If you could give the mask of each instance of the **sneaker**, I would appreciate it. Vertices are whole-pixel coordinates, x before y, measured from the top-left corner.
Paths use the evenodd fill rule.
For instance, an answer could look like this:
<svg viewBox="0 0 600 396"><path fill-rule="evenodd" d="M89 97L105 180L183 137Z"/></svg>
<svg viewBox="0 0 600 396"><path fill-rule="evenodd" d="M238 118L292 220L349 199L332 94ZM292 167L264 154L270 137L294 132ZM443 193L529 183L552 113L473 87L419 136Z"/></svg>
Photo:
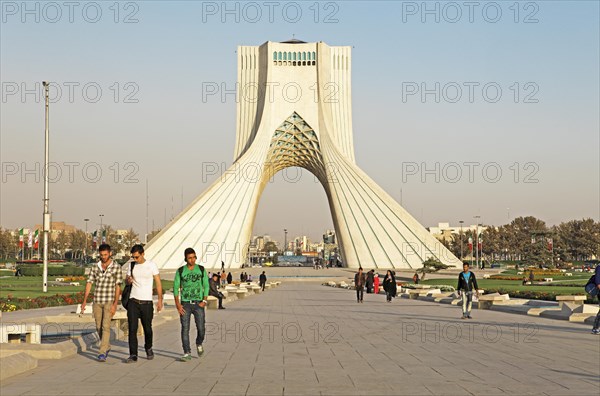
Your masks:
<svg viewBox="0 0 600 396"><path fill-rule="evenodd" d="M184 353L184 354L180 359L181 361L188 362L186 361L191 361L192 358L191 353Z"/></svg>
<svg viewBox="0 0 600 396"><path fill-rule="evenodd" d="M132 355L127 358L126 363L136 363L138 359L139 358L135 355Z"/></svg>
<svg viewBox="0 0 600 396"><path fill-rule="evenodd" d="M101 362L106 362L106 360L107 356L104 354L99 354L97 357L98 361Z"/></svg>
<svg viewBox="0 0 600 396"><path fill-rule="evenodd" d="M197 347L197 351L199 358L204 352L204 350L202 345L198 345Z"/></svg>
<svg viewBox="0 0 600 396"><path fill-rule="evenodd" d="M217 309L226 309L226 308L222 306Z"/></svg>
<svg viewBox="0 0 600 396"><path fill-rule="evenodd" d="M595 335L600 335L600 329L592 329L592 332L591 333Z"/></svg>
<svg viewBox="0 0 600 396"><path fill-rule="evenodd" d="M471 319L473 318L469 315L467 315L468 320L469 319Z"/></svg>
<svg viewBox="0 0 600 396"><path fill-rule="evenodd" d="M106 359L109 355L109 351L110 353L111 349L108 349L105 353L105 354Z"/></svg>
<svg viewBox="0 0 600 396"><path fill-rule="evenodd" d="M147 350L146 349L147 358L148 360L152 360L154 358L154 354L152 348L151 348Z"/></svg>

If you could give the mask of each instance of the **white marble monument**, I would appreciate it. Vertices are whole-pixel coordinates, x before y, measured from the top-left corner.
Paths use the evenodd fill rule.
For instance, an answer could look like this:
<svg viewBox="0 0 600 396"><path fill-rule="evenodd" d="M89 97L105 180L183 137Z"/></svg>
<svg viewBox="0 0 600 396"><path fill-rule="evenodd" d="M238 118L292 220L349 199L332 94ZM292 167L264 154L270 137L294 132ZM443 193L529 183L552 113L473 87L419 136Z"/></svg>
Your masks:
<svg viewBox="0 0 600 396"><path fill-rule="evenodd" d="M351 90L351 47L332 47L322 42L313 43L292 40L285 42L267 42L260 46L238 46L237 135L233 165L158 234L146 247L146 256L163 268L176 268L183 264L183 250L189 246L195 249L202 264L208 268L220 268L222 259L228 268L238 268L245 262L258 204L265 186L276 173L288 167L301 167L315 175L325 189L332 215L343 264L348 267L419 268L428 257L435 257L445 264L456 266L461 262L355 164L353 140Z"/></svg>

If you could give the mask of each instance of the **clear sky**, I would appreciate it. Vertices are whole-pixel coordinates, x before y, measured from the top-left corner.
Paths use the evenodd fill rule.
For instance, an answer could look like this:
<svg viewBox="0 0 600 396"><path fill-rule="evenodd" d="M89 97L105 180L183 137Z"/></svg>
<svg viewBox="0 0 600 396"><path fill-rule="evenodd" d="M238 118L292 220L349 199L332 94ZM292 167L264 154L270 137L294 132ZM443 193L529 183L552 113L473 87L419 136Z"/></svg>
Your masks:
<svg viewBox="0 0 600 396"><path fill-rule="evenodd" d="M470 2L231 2L169 1L98 2L2 2L0 41L2 190L0 194L0 225L6 228L29 227L42 221L44 109L40 82L47 79L60 87L51 90L51 161L55 162L51 192L53 219L84 228L83 218L90 218L90 229L102 220L118 228L132 227L142 235L146 229L146 179L149 186L149 228L160 228L215 180L202 170L208 163L231 165L235 140L235 97L202 96L207 82L233 90L236 80L236 46L297 39L353 46L353 111L355 152L358 165L427 227L443 221L471 223L477 214L488 224L503 224L515 216L534 215L551 224L577 218L600 218L599 103L599 1ZM294 168L266 188L253 231L283 240L283 228L289 229L289 238L303 233L315 238L333 225L323 189L306 170L296 183Z"/></svg>

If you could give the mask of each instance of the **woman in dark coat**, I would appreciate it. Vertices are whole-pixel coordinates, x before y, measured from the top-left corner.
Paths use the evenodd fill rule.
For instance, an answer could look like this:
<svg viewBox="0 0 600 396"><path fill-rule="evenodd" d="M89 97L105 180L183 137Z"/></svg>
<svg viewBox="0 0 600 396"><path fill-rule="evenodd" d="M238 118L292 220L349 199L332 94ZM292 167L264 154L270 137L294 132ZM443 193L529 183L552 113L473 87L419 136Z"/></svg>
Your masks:
<svg viewBox="0 0 600 396"><path fill-rule="evenodd" d="M391 302L392 297L395 297L397 292L397 287L394 274L391 270L388 270L384 279L383 284L384 289L386 293L387 302Z"/></svg>

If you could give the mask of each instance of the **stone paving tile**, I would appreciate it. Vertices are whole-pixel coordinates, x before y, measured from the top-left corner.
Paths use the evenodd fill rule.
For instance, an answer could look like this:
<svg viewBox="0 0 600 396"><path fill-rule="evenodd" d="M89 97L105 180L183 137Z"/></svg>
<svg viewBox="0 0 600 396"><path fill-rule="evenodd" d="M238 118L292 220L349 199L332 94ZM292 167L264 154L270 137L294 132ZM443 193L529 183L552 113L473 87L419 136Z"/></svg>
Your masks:
<svg viewBox="0 0 600 396"><path fill-rule="evenodd" d="M40 361L38 368L1 382L0 396L24 394L87 394L114 395L116 389L127 388L130 395L178 394L183 395L281 395L388 394L392 395L475 394L493 395L514 394L583 395L600 393L600 365L590 364L590 356L600 356L599 338L588 335L590 326L494 311L474 311L474 321L465 322L458 319L460 307L397 298L392 304L385 303L385 296L367 294L364 305L354 303L352 292L325 287L311 282L287 282L278 288L229 305L226 311L207 311L210 332L205 339L205 355L188 362L177 361L182 352L179 321L175 319L155 328L155 359L149 362L142 357L137 364L129 365L121 362L128 356L127 343L115 343L109 361L103 364L96 362L94 350L57 361ZM263 332L259 342L256 337L258 331Z"/></svg>

